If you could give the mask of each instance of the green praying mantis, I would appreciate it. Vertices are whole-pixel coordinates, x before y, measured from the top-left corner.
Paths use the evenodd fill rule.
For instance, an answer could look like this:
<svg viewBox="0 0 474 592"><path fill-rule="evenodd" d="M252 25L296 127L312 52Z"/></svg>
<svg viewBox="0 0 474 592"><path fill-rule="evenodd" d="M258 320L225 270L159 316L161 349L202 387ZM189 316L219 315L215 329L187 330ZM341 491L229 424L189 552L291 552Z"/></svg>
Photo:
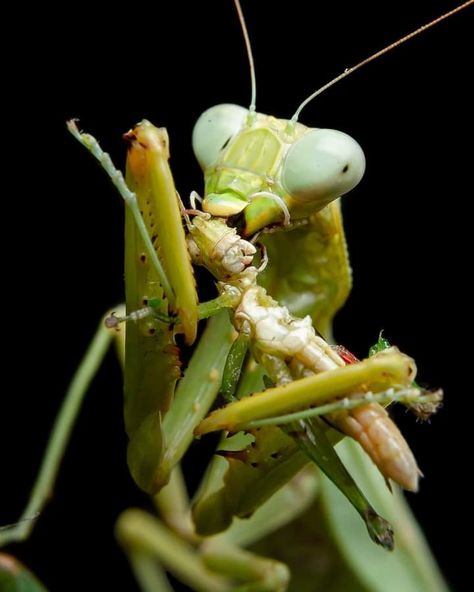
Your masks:
<svg viewBox="0 0 474 592"><path fill-rule="evenodd" d="M322 411L318 405L325 404L324 414L333 426L341 419L375 404L369 397L384 404L398 399L410 406L428 396L412 385L413 363L392 349L364 361L346 366L343 354L332 348L306 324L303 343L311 342L325 367L318 368L302 346L283 350L277 338L277 350L269 348L254 315L271 312L278 323L270 323L270 333L285 329L291 341L296 318L285 316L284 308L267 296L256 281L262 279L271 295L282 301L286 298L274 276L277 258L285 254L285 240L303 240L309 223L261 238L268 252L269 268L263 271L264 253L254 266L251 238L260 228L295 225L313 215L311 230L316 233L328 228L330 233L340 222L337 203L317 211L289 203L266 187L248 194L254 199L243 204L241 187L221 199L226 182L208 172L208 190L202 208L212 217L208 218L195 203L192 211L181 211L166 165L167 138L147 124L131 132L127 185L120 186L127 198L131 189L145 201L142 214L127 214L127 237L135 247L127 246L127 339L125 359L126 424L130 439L128 461L136 483L154 496L168 530L145 514L130 510L118 522L118 537L130 554L132 565L145 590L163 587L153 556L158 554L165 567L196 589L284 589L289 575L283 564L257 558L239 548L294 517L313 499L316 483L312 468L296 483L289 478L305 465L311 455L321 466L324 455L331 455L326 470L351 499L366 520L372 536L388 547L393 546L389 529L371 509L332 454L335 434L314 417ZM176 464L194 435L219 428L245 433L223 440L194 505L194 517L199 532L192 531ZM313 313L315 326L327 336L334 311L341 305L349 286L343 243L333 247L342 264L333 266L329 280L344 293L337 298L322 297L322 306ZM245 134L251 135L254 125L275 137L274 125L289 137L293 132L288 125L259 120L252 110L243 110L238 125L245 133L232 136L219 167L236 168L232 150L245 154ZM197 318L211 315L225 308L212 319L170 403L162 392L172 395L180 375L174 337L182 332L190 343L195 338ZM220 283L218 300L197 307L187 253L197 262L206 264ZM117 323L123 312L109 318L110 332L101 329L87 359L93 367L112 336L122 339L125 326ZM154 144L163 150L159 166L155 163L134 172L133 152ZM223 387L229 399L240 399L204 418L221 385L221 373L227 375ZM215 255L213 248L230 234L237 240L238 256L223 264L230 247ZM158 213L145 211L147 195L161 196L166 185L169 201L158 201ZM137 229L143 220L148 224L161 222L165 225L155 233L149 225L141 235ZM72 127L78 138L103 157L91 138L80 134ZM6 538L31 526L31 521L20 522L18 529L1 533ZM185 244L180 215L184 215L190 240ZM268 169L246 164L256 174L270 176ZM241 372L246 344L253 354ZM245 391L255 392L267 388L263 394L241 399ZM241 185L254 181L232 173ZM297 488L308 497L301 499L290 495ZM147 240L160 243L159 258L154 243L146 249ZM236 376L240 379L236 396L232 378ZM155 263L162 263L165 273L160 276ZM268 383L263 383L260 369L264 368ZM262 521L257 507L268 512ZM221 485L225 480L232 485L223 491ZM280 490L280 484L289 482L287 491ZM270 162L277 170L282 159ZM234 514L242 518L229 525ZM415 489L413 471L408 479ZM227 321L230 309L234 327ZM287 178L283 183L287 187L294 183ZM164 239L167 229L175 234ZM25 519L35 514L28 508ZM87 360L83 369L92 371ZM164 214L165 202L171 210ZM257 424L269 420L271 425Z"/></svg>

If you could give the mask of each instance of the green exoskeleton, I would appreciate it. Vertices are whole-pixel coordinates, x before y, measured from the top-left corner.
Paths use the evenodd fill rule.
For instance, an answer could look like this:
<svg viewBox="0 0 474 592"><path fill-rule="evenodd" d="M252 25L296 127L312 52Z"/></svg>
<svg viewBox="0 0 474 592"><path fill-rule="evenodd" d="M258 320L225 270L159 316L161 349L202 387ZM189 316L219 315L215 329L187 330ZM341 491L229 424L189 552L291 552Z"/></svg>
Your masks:
<svg viewBox="0 0 474 592"><path fill-rule="evenodd" d="M359 144L341 131L307 128L294 119L282 120L255 112L253 96L250 109L226 104L205 111L195 125L192 145L206 177L203 199L193 192L189 210L180 201L168 163L169 145L167 132L144 120L125 135L128 151L125 180L93 137L80 132L73 121L69 131L99 159L126 201L125 310L115 310L101 326L68 392L28 507L17 524L0 532L0 543L25 539L49 493L81 399L108 345L115 337L124 372L125 426L129 440L126 460L136 484L153 498L162 520L140 510L127 510L117 521L117 536L144 591L172 590L160 566L197 591L348 590L390 590L390 580L398 573L404 590L445 590L444 583L396 488L392 498L385 485L393 481L408 490L417 491L419 471L412 452L384 407L398 401L424 418L434 411L441 395L417 387L415 361L381 339L368 358L359 361L342 347L332 345L331 321L351 290L351 274L338 199L360 182L366 163ZM191 504L188 499L179 464L193 439L222 429L221 441ZM272 544L283 531L290 548L304 522L310 522L314 537L307 546L315 554L322 539L331 561L314 572L293 556L272 552ZM218 282L215 300L198 302L192 264L205 266ZM195 348L185 368L181 365L179 342ZM211 317L202 333L197 321ZM344 464L333 447L342 440L340 448ZM300 254L310 252L311 267ZM370 536L358 529L364 522Z"/></svg>

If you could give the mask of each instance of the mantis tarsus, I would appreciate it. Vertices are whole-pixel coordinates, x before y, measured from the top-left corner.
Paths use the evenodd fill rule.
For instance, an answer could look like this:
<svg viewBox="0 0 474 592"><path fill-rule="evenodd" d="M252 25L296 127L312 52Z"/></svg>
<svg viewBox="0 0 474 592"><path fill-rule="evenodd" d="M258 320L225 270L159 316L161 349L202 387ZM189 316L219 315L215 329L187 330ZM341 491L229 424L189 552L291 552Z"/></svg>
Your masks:
<svg viewBox="0 0 474 592"><path fill-rule="evenodd" d="M176 145L176 141L174 139L174 133L172 137L173 139L173 146L174 162L178 162L177 151L178 149ZM203 103L203 107L208 106L208 105L218 101L215 96L211 99L211 103L207 102L208 103ZM111 218L107 218L105 223L103 223L103 226L107 225L107 230L111 224L110 219ZM383 300L386 298L390 299L391 295L389 294L384 294L384 296L382 299L382 304L381 308L383 308ZM64 317L70 319L70 317L67 313L71 313L69 308ZM70 330L75 331L74 324L74 319L71 324L72 328L73 329ZM261 69L261 63L262 59L259 55L258 60ZM196 110L196 114L200 112L203 109L197 108ZM169 122L165 121L170 129L171 131L172 125L173 124L169 124L167 123ZM98 311L101 307L101 303L98 303L97 307ZM339 89L338 92L342 95L344 94L342 90ZM101 254L101 266L103 266L103 259ZM245 98L240 101L245 103ZM312 80L309 86L313 86ZM315 63L315 70L317 70L317 66ZM249 20L251 19L251 15L248 16ZM343 130L344 128L341 124L340 126ZM380 326L381 325L377 325L377 330ZM295 42L294 46L297 46L297 43ZM436 33L432 33L432 35L436 35ZM384 69L380 67L380 71ZM384 188L381 188L381 192L382 192ZM375 244L374 250L376 250L376 246ZM361 282L364 280L360 279L359 281ZM384 175L387 174L385 170ZM354 197L354 201L356 199L355 195ZM106 265L108 265L108 261L107 260ZM404 50L407 52L408 54L408 50ZM77 314L77 311L75 311L75 314ZM88 127L93 127L88 125ZM403 295L400 296L403 298ZM425 18L423 15L423 19ZM381 315L382 317L383 319L383 315ZM340 64L337 65L340 66ZM376 166L372 167L375 168L375 167ZM337 71L337 66L336 69ZM332 101L332 96L331 99Z"/></svg>

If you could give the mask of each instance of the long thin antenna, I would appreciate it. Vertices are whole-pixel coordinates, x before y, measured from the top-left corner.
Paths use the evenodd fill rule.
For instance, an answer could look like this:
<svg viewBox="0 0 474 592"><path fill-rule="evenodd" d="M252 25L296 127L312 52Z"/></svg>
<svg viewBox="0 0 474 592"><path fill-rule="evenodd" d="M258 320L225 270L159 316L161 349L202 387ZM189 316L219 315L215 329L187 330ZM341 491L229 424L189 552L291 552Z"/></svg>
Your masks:
<svg viewBox="0 0 474 592"><path fill-rule="evenodd" d="M254 61L252 51L250 40L240 2L240 0L234 0L234 2L238 15L244 39L247 52L250 70L251 82L251 101L249 109L251 113L255 112L256 108L256 81Z"/></svg>
<svg viewBox="0 0 474 592"><path fill-rule="evenodd" d="M317 90L302 102L291 119L291 124L296 123L303 108L312 100L332 86L362 67L402 44L421 33L474 3L474 0L470 0L449 11L394 42L353 66L349 68L332 80Z"/></svg>

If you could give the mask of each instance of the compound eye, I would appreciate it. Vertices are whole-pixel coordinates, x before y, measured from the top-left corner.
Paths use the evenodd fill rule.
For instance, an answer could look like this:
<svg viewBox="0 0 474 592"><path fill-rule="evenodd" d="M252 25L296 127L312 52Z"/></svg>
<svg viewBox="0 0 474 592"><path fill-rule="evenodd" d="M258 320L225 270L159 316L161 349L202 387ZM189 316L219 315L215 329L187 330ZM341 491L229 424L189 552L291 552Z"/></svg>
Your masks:
<svg viewBox="0 0 474 592"><path fill-rule="evenodd" d="M221 104L210 108L201 115L194 126L192 137L192 142L194 153L200 165L204 169L213 164L217 159L220 152L242 127L248 114L248 110L240 106L232 104Z"/></svg>
<svg viewBox="0 0 474 592"><path fill-rule="evenodd" d="M305 134L291 146L284 161L281 180L285 189L295 201L305 203L314 202L315 211L323 208L331 201L346 193L355 187L361 179L365 170L365 157L360 145L348 135L340 131L329 129L315 129Z"/></svg>

